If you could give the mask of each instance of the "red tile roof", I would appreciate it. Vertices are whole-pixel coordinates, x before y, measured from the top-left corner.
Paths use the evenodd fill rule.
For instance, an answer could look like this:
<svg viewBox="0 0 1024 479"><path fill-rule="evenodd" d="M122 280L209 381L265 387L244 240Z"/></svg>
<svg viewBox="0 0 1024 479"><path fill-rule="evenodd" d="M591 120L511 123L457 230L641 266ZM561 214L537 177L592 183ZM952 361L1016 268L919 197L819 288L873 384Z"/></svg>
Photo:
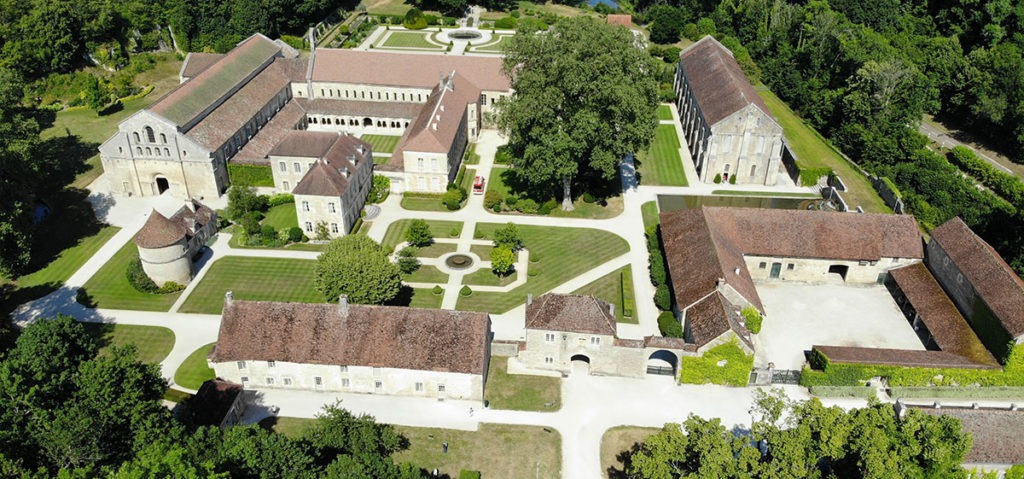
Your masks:
<svg viewBox="0 0 1024 479"><path fill-rule="evenodd" d="M526 329L533 329L591 334L616 335L616 319L611 313L609 304L592 296L574 295L568 295L549 293L534 300L526 309Z"/></svg>
<svg viewBox="0 0 1024 479"><path fill-rule="evenodd" d="M361 164L369 168L372 163L372 151L369 144L355 137L333 133L327 133L335 136L326 150L318 154L312 149L308 149L305 154L292 156L308 156L320 158L293 189L292 194L299 195L333 196L337 197L342 195L350 182L350 176L359 174ZM301 134L310 132L296 132L292 138L309 136ZM303 153L295 149L294 153Z"/></svg>
<svg viewBox="0 0 1024 479"><path fill-rule="evenodd" d="M814 345L812 348L824 353L832 363L847 363L881 365L893 365L907 367L945 368L988 369L999 369L998 365L978 363L959 355L950 352L940 351L914 350L837 346Z"/></svg>
<svg viewBox="0 0 1024 479"><path fill-rule="evenodd" d="M994 365L998 364L950 299L928 270L924 263L916 263L912 265L892 270L889 273L895 283L907 298L934 339L939 348L943 351L963 356L975 362Z"/></svg>
<svg viewBox="0 0 1024 479"><path fill-rule="evenodd" d="M510 81L502 72L502 58L496 57L413 54L317 48L311 77L314 82L328 82L401 86L431 88L437 84L440 77L454 70L460 72L481 89L492 91L507 91L510 87Z"/></svg>
<svg viewBox="0 0 1024 479"><path fill-rule="evenodd" d="M932 415L948 415L959 419L965 432L969 432L974 440L972 446L963 461L968 464L1020 464L1024 462L1024 410L1010 411L1012 410L991 408L977 409L944 406L938 409L931 407L910 406L910 411L918 411Z"/></svg>
<svg viewBox="0 0 1024 479"><path fill-rule="evenodd" d="M684 50L680 56L680 64L708 125L712 125L745 107L752 104L761 110L770 118L774 118L764 101L756 92L729 50L712 36L708 35Z"/></svg>
<svg viewBox="0 0 1024 479"><path fill-rule="evenodd" d="M931 232L932 238L943 250L1011 335L1018 338L1024 335L1024 282L989 244L975 234L960 218L956 217L948 221Z"/></svg>
<svg viewBox="0 0 1024 479"><path fill-rule="evenodd" d="M178 222L172 221L154 209L147 220L134 239L135 243L140 247L148 249L162 248L176 243L184 238L186 233L185 227Z"/></svg>
<svg viewBox="0 0 1024 479"><path fill-rule="evenodd" d="M346 314L338 304L308 304L233 300L225 304L216 346L210 356L211 362L226 362L242 360L277 361L303 364L344 365L439 371L481 375L486 372L488 344L491 338L489 317L486 313L386 306L348 305Z"/></svg>
<svg viewBox="0 0 1024 479"><path fill-rule="evenodd" d="M277 156L321 158L328 152L342 134L337 132L295 130L287 133L269 152L267 156Z"/></svg>
<svg viewBox="0 0 1024 479"><path fill-rule="evenodd" d="M242 149L230 159L235 163L260 164L268 164L267 156L274 146L298 127L306 113L297 101L293 100L287 103L273 118L248 141Z"/></svg>
<svg viewBox="0 0 1024 479"><path fill-rule="evenodd" d="M286 73L286 68L283 60L274 62L249 81L239 90L224 101L186 132L188 136L211 151L218 149L270 102L276 96L286 89L290 88L290 80Z"/></svg>
<svg viewBox="0 0 1024 479"><path fill-rule="evenodd" d="M468 104L478 101L480 90L458 72L453 75L446 77L444 85L438 85L431 93L417 116L407 129L395 150L394 156L401 158L401 153L408 151L445 153L450 151L465 117Z"/></svg>

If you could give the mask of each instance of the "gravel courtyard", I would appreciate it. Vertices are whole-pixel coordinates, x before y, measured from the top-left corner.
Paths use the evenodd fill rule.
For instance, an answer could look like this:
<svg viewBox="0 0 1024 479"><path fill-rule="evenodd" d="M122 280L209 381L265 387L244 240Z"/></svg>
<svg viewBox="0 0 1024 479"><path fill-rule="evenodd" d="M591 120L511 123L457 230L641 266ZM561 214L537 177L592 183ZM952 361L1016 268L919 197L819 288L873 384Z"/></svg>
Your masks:
<svg viewBox="0 0 1024 479"><path fill-rule="evenodd" d="M925 348L899 310L888 291L882 285L852 286L837 284L813 284L778 281L766 281L755 284L766 312L761 332L757 336L757 349L754 366L763 367L773 361L777 369L799 369L804 361L804 352L816 344L825 345L924 350Z"/></svg>

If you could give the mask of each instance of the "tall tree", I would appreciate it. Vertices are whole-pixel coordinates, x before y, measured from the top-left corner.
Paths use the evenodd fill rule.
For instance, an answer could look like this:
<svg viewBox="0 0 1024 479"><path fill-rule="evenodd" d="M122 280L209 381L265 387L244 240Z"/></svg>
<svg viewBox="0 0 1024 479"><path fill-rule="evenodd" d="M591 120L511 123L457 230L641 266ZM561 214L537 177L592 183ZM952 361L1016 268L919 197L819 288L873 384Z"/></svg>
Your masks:
<svg viewBox="0 0 1024 479"><path fill-rule="evenodd" d="M500 101L498 123L500 128L508 137L513 156L513 165L528 182L534 185L560 183L563 197L562 209L572 210L572 181L583 173L595 173L607 181L616 177L620 160L626 154L643 149L651 142L657 122L656 112L657 100L656 64L629 30L603 23L588 17L564 18L546 32L515 35L510 39L502 69L512 79L513 95Z"/></svg>
<svg viewBox="0 0 1024 479"><path fill-rule="evenodd" d="M393 299L398 295L401 285L400 272L397 265L391 262L388 255L380 245L365 235L349 235L333 240L318 258L314 287L329 301L337 300L340 294L347 295L349 301L359 304L383 304Z"/></svg>

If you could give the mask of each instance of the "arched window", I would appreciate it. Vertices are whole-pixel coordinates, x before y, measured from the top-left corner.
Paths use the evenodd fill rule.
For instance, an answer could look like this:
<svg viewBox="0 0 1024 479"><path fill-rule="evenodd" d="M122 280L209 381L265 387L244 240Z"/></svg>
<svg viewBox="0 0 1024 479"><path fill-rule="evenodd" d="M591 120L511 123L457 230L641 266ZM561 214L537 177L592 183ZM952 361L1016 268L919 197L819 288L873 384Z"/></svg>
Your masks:
<svg viewBox="0 0 1024 479"><path fill-rule="evenodd" d="M752 165L750 171L750 175L751 177L755 176L756 172L756 165Z"/></svg>
<svg viewBox="0 0 1024 479"><path fill-rule="evenodd" d="M167 142L166 135L162 133L158 136L160 136L160 140L162 144L166 144Z"/></svg>
<svg viewBox="0 0 1024 479"><path fill-rule="evenodd" d="M146 155L152 155L152 149L148 147L145 149Z"/></svg>
<svg viewBox="0 0 1024 479"><path fill-rule="evenodd" d="M142 149L141 147L137 147L136 150L138 155L142 155L143 153Z"/></svg>
<svg viewBox="0 0 1024 479"><path fill-rule="evenodd" d="M140 140L140 136L138 132L133 132L134 141L137 143L138 143L142 140Z"/></svg>
<svg viewBox="0 0 1024 479"><path fill-rule="evenodd" d="M187 152L186 150L182 150L182 156L187 156Z"/></svg>
<svg viewBox="0 0 1024 479"><path fill-rule="evenodd" d="M155 156L160 156L160 148L155 148Z"/></svg>
<svg viewBox="0 0 1024 479"><path fill-rule="evenodd" d="M121 153L123 153L123 148L119 146L118 148L118 152Z"/></svg>
<svg viewBox="0 0 1024 479"><path fill-rule="evenodd" d="M164 148L164 152L165 156L170 156L169 150L168 148Z"/></svg>
<svg viewBox="0 0 1024 479"><path fill-rule="evenodd" d="M145 129L147 140L150 143L156 143L154 131L151 127L147 126L146 125Z"/></svg>

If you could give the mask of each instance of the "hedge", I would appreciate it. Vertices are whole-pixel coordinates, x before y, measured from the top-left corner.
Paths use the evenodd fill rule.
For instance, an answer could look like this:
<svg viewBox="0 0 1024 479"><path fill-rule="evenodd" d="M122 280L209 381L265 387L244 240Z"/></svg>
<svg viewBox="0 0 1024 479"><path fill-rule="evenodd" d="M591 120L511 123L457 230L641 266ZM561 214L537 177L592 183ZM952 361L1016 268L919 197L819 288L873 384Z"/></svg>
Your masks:
<svg viewBox="0 0 1024 479"><path fill-rule="evenodd" d="M908 398L914 398L941 399L945 398L954 399L1024 399L1024 387L1004 386L1000 387L896 387L890 388L889 394L893 399Z"/></svg>
<svg viewBox="0 0 1024 479"><path fill-rule="evenodd" d="M629 271L622 271L620 274L620 284L621 286L620 293L622 300L621 309L624 317L633 317L635 309L635 299L632 293L633 291L633 285L632 276Z"/></svg>
<svg viewBox="0 0 1024 479"><path fill-rule="evenodd" d="M749 382L749 378L753 363L753 355L747 355L735 338L729 342L714 347L709 350L701 357L695 357L683 356L680 368L680 382L694 384L714 384L736 386L746 386ZM725 364L720 367L718 363L724 360Z"/></svg>
<svg viewBox="0 0 1024 479"><path fill-rule="evenodd" d="M459 474L459 479L481 479L481 474L479 471L461 470Z"/></svg>
<svg viewBox="0 0 1024 479"><path fill-rule="evenodd" d="M976 384L980 386L1024 386L1024 345L1014 347L1003 370L991 370L948 368L929 368L843 363L831 363L826 356L816 349L812 350L809 361L813 369L805 367L801 379L801 385L809 387L822 385L845 386L862 385L873 377L887 377L890 387L919 386L963 386Z"/></svg>
<svg viewBox="0 0 1024 479"><path fill-rule="evenodd" d="M946 156L949 161L973 177L1018 208L1024 207L1024 184L1014 176L998 170L987 162L978 157L973 151L966 147L956 146Z"/></svg>
<svg viewBox="0 0 1024 479"><path fill-rule="evenodd" d="M809 388L811 395L819 397L836 398L843 398L847 397L854 398L864 398L876 396L877 389L873 387L861 386L813 386Z"/></svg>
<svg viewBox="0 0 1024 479"><path fill-rule="evenodd" d="M228 171L232 184L259 187L274 187L274 182L271 167L264 165L250 165L244 164L228 163Z"/></svg>
<svg viewBox="0 0 1024 479"><path fill-rule="evenodd" d="M658 320L659 329L663 337L683 338L684 334L681 323L671 311L664 311L659 315Z"/></svg>
<svg viewBox="0 0 1024 479"><path fill-rule="evenodd" d="M817 168L800 168L800 175L801 185L806 186L812 186L816 184L821 177L833 174L833 169L826 167L821 167Z"/></svg>

